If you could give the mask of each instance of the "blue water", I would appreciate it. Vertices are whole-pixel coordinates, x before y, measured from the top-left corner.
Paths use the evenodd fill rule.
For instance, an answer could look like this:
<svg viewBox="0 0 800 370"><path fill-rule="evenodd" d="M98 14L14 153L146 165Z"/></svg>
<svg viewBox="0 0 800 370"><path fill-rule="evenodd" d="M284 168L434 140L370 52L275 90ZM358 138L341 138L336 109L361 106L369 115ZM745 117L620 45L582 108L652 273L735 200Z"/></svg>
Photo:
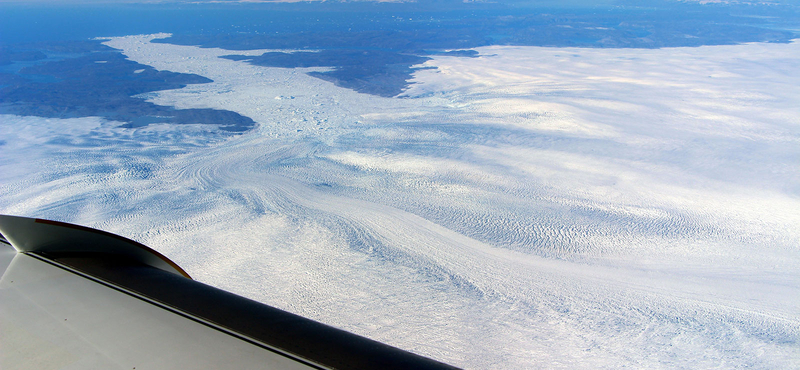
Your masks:
<svg viewBox="0 0 800 370"><path fill-rule="evenodd" d="M800 6L789 4L777 6L703 5L651 0L577 6L575 2L556 8L550 3L545 7L523 1L510 1L487 4L465 3L453 0L440 0L405 4L380 4L365 2L336 3L260 4L17 4L0 4L0 45L46 41L81 40L98 37L164 32L189 35L284 34L335 31L406 30L423 31L462 29L496 43L574 45L577 40L566 38L583 36L553 32L554 25L571 25L577 29L600 26L617 29L622 34L609 34L615 38L626 32L631 37L654 37L648 34L655 29L664 42L648 46L657 47L678 42L686 32L697 33L703 44L787 40L787 34L767 35L747 35L758 30L742 26L785 31L800 29ZM542 36L530 37L530 33L546 34L547 41Z"/></svg>
<svg viewBox="0 0 800 370"><path fill-rule="evenodd" d="M0 43L7 44L46 41L78 40L99 37L163 32L180 33L221 33L239 29L244 32L251 31L252 25L273 22L282 18L272 14L256 14L235 9L212 9L208 7L192 6L113 5L73 5L69 6L57 5L15 5L2 5L2 15L0 19ZM284 23L292 24L290 19L284 19Z"/></svg>
<svg viewBox="0 0 800 370"><path fill-rule="evenodd" d="M179 34L226 34L249 33L262 34L277 33L315 32L332 30L345 31L358 31L388 29L434 28L471 18L508 11L490 10L480 13L470 10L459 10L419 12L407 7L340 4L339 12L306 5L195 4L167 5L139 4L88 4L84 5L0 4L0 44L9 44L48 41L81 40L97 37L118 36L164 32Z"/></svg>

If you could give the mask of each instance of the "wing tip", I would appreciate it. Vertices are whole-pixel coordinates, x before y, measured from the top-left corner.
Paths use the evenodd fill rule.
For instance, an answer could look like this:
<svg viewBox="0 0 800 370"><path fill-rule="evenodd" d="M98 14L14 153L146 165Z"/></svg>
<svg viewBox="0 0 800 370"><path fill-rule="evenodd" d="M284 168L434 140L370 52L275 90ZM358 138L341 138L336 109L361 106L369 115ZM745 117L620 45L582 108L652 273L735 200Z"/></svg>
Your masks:
<svg viewBox="0 0 800 370"><path fill-rule="evenodd" d="M64 254L90 252L98 252L123 256L154 267L191 279L190 275L176 263L157 251L143 244L116 234L84 226L45 219L6 215L0 215L0 235L4 241L12 246L19 252L40 253L56 252Z"/></svg>

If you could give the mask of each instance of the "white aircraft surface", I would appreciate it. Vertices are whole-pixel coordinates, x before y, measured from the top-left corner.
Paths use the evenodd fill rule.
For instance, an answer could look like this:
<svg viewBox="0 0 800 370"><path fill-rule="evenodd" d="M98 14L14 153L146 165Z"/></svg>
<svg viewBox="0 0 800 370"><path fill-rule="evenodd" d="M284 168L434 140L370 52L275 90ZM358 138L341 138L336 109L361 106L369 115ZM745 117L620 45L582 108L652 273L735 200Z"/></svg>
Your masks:
<svg viewBox="0 0 800 370"><path fill-rule="evenodd" d="M194 281L177 265L161 254L139 243L110 233L75 225L39 219L0 215L0 356L0 369L360 369L447 369L451 366L319 323Z"/></svg>

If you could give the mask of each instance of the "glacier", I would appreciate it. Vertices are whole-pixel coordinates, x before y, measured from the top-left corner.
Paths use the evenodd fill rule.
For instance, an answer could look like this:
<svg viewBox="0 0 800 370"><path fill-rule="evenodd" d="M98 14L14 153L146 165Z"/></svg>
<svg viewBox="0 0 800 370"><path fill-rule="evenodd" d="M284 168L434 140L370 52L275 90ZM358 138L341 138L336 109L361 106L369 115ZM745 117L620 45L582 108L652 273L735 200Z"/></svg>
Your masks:
<svg viewBox="0 0 800 370"><path fill-rule="evenodd" d="M222 58L229 50L150 42L168 34L112 37L104 42L134 61L164 71L198 74L214 82L145 94L141 98L165 107L226 109L254 119L259 126L238 136L225 135L210 125L150 125L131 129L98 117L63 119L2 115L0 130L0 208L1 213L56 219L103 229L135 239L169 256L199 281L408 350L466 368L616 368L624 366L655 368L800 368L800 76L800 42L651 49L602 49L493 46L476 48L478 58L437 55L418 67L410 88L394 99L358 93L308 75L326 68L272 68ZM259 56L265 49L235 53Z"/></svg>

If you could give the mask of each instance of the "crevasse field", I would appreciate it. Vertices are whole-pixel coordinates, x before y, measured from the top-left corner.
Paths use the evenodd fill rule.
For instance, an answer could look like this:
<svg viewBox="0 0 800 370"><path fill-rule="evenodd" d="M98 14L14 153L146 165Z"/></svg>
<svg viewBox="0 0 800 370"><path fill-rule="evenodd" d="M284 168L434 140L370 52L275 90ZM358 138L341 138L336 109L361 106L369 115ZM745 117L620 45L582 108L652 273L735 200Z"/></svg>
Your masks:
<svg viewBox="0 0 800 370"><path fill-rule="evenodd" d="M362 94L305 74L325 68L271 68L223 58L230 51L150 42L167 34L114 37L104 42L134 61L161 70L205 76L215 82L146 94L141 98L166 107L227 109L255 120L258 128L235 136L223 135L213 126L155 124L134 129L98 117L65 119L2 115L0 157L0 213L64 220L114 232L145 243L170 257L199 281L460 367L479 369L566 368L800 368L800 43L753 43L740 45L650 49L605 49L493 46L477 48L479 58L438 55L417 68L410 88L395 99ZM235 51L258 56L266 50Z"/></svg>

